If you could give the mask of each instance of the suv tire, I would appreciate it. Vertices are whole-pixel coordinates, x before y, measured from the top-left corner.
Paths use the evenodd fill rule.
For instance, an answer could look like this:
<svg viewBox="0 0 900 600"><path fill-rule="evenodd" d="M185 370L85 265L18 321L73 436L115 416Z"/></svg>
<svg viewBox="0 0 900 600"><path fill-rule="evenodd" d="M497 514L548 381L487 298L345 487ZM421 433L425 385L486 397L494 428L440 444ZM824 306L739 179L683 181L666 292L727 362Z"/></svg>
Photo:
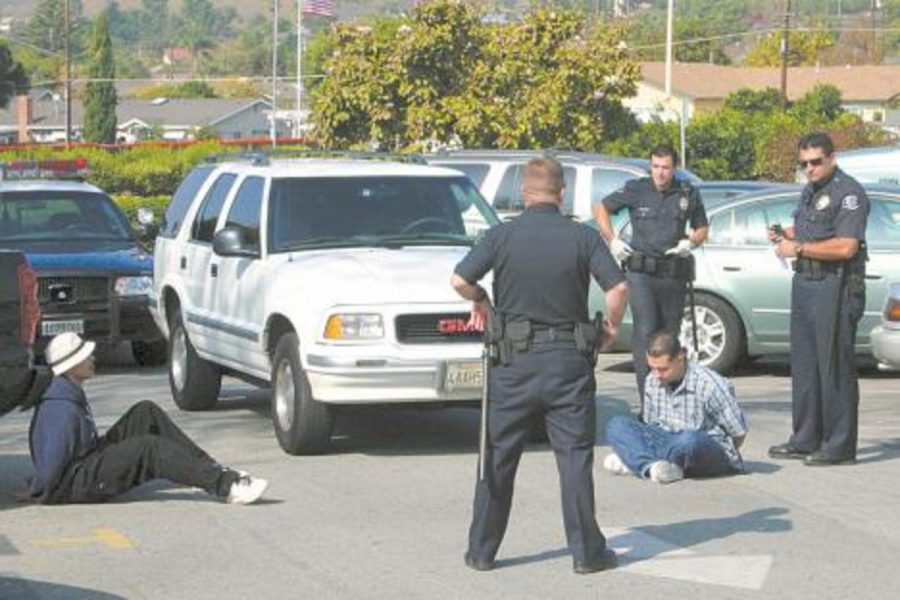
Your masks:
<svg viewBox="0 0 900 600"><path fill-rule="evenodd" d="M316 454L327 450L330 440L333 423L333 412L329 406L313 399L308 379L301 365L299 354L299 340L296 334L289 333L282 336L277 343L274 354L271 379L272 386L271 407L271 414L274 427L279 444L284 451L290 454Z"/></svg>
<svg viewBox="0 0 900 600"><path fill-rule="evenodd" d="M221 372L216 365L198 356L189 339L180 312L176 311L171 321L168 348L168 376L171 392L176 405L183 410L192 411L208 410L214 406L217 401L221 385Z"/></svg>
<svg viewBox="0 0 900 600"><path fill-rule="evenodd" d="M137 364L142 367L160 366L166 363L168 347L166 340L162 339L149 342L134 339L131 343L132 356Z"/></svg>

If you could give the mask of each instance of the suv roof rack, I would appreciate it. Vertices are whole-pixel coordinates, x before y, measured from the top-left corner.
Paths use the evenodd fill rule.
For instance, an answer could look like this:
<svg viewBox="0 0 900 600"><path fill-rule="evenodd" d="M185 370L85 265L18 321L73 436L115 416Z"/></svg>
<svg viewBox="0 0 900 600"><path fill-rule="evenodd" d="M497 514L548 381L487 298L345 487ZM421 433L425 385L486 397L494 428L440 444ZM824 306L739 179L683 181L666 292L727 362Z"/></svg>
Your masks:
<svg viewBox="0 0 900 600"><path fill-rule="evenodd" d="M332 159L343 158L355 160L379 160L424 165L428 165L421 154L356 151L330 150L274 150L270 151L262 151L238 153L215 154L205 157L205 163L218 163L232 161L244 161L256 166L265 166L270 165L272 160L292 158L319 158Z"/></svg>

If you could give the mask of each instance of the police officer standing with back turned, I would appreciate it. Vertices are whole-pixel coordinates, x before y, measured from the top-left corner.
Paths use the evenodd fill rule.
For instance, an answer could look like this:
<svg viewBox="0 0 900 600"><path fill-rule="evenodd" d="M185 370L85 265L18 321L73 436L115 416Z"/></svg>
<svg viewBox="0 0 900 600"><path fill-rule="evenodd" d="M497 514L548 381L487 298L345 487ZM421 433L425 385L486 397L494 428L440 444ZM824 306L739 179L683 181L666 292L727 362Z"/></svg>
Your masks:
<svg viewBox="0 0 900 600"><path fill-rule="evenodd" d="M773 458L804 459L805 464L812 466L852 463L856 460L859 394L854 352L857 325L865 306L865 232L870 205L866 193L859 183L838 168L832 140L826 133L812 133L803 137L798 144L799 163L809 179L794 215L794 228L785 228L782 236L776 236L778 257L795 259L791 304L791 355L793 434L787 443L771 447L768 454Z"/></svg>
<svg viewBox="0 0 900 600"><path fill-rule="evenodd" d="M648 372L646 353L650 335L663 329L679 336L688 281L693 277L693 259L690 251L707 240L708 230L707 216L698 191L687 182L677 181L675 176L678 153L669 145L659 145L650 152L651 176L627 182L622 190L613 193L594 204L593 212L600 231L616 259L625 264L631 295L633 326L631 345L640 403L643 403L644 387ZM632 229L631 246L619 238L611 223L610 215L624 208L628 209ZM691 233L685 234L687 222L691 227Z"/></svg>
<svg viewBox="0 0 900 600"><path fill-rule="evenodd" d="M543 412L559 472L565 530L576 573L588 573L615 567L616 555L608 546L596 522L592 468L596 428L594 344L599 338L606 347L613 342L627 303L628 287L610 252L591 229L559 213L563 195L563 169L555 159L545 157L532 159L524 169L522 192L526 210L519 217L489 230L484 237L456 267L451 283L460 295L473 302L471 321L477 328L489 327L497 356L489 378L488 438L484 477L476 486L466 563L471 569L491 570L508 522L517 465L532 426L533 413ZM599 334L589 322L587 304L590 275L605 289L607 317ZM476 283L493 269L494 314L486 291Z"/></svg>

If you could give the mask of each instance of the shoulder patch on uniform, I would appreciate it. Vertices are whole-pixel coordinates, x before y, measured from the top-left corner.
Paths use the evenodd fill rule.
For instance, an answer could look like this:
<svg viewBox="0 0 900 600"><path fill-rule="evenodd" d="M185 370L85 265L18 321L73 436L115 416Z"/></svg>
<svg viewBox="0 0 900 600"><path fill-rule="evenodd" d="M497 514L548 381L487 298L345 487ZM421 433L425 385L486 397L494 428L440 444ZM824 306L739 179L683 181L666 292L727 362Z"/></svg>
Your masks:
<svg viewBox="0 0 900 600"><path fill-rule="evenodd" d="M682 195L679 200L679 207L681 211L687 211L689 207L689 200L687 196L683 195Z"/></svg>
<svg viewBox="0 0 900 600"><path fill-rule="evenodd" d="M843 198L842 203L842 208L844 209L853 211L858 209L860 205L858 195L848 195Z"/></svg>
<svg viewBox="0 0 900 600"><path fill-rule="evenodd" d="M815 208L820 211L824 210L830 205L831 201L830 197L826 194L819 197L816 201Z"/></svg>

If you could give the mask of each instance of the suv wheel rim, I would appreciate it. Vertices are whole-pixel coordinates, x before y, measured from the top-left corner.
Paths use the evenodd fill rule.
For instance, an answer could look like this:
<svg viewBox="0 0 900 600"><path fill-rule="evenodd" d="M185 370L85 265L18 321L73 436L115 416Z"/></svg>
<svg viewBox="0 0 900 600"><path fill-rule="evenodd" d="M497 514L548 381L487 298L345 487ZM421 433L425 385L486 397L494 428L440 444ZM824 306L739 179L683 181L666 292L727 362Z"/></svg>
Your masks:
<svg viewBox="0 0 900 600"><path fill-rule="evenodd" d="M182 391L185 386L187 374L187 337L183 328L180 327L175 330L172 347L170 369L173 382L177 390Z"/></svg>
<svg viewBox="0 0 900 600"><path fill-rule="evenodd" d="M275 391L275 410L279 428L283 431L289 431L292 426L294 418L294 398L295 394L294 381L291 364L289 360L283 360L278 366L276 370Z"/></svg>
<svg viewBox="0 0 900 600"><path fill-rule="evenodd" d="M693 332L689 306L682 321L681 339L684 340L691 358L698 361L702 365L707 366L719 358L725 349L727 338L727 333L724 322L718 314L706 307L697 306L696 310L699 357L694 351Z"/></svg>

